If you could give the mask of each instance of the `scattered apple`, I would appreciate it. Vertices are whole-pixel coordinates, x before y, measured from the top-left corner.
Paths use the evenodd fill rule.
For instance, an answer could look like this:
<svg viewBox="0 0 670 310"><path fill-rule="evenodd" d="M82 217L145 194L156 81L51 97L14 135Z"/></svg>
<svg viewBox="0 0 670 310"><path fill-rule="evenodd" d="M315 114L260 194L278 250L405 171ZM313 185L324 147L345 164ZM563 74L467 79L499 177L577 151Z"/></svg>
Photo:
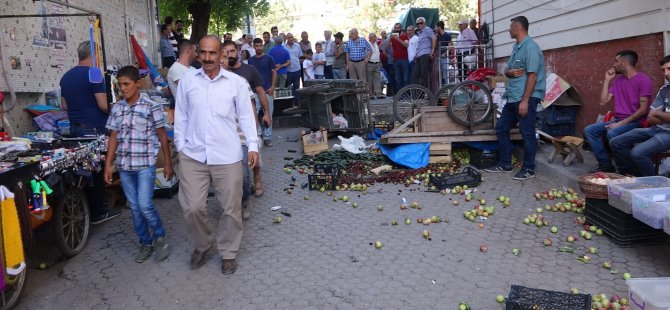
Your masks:
<svg viewBox="0 0 670 310"><path fill-rule="evenodd" d="M408 225L412 224L411 223L411 220L408 218L405 219L405 224Z"/></svg>
<svg viewBox="0 0 670 310"><path fill-rule="evenodd" d="M603 261L602 267L606 269L610 269L612 267L612 263L609 261L605 261L604 263Z"/></svg>
<svg viewBox="0 0 670 310"><path fill-rule="evenodd" d="M555 234L556 233L558 232L558 228L554 226L555 227L551 227L550 231Z"/></svg>
<svg viewBox="0 0 670 310"><path fill-rule="evenodd" d="M521 251L519 250L521 249L515 248L512 249L512 254L516 256L520 255Z"/></svg>
<svg viewBox="0 0 670 310"><path fill-rule="evenodd" d="M377 240L376 242L375 240L375 248L377 249L381 249L383 247L383 243L382 242Z"/></svg>
<svg viewBox="0 0 670 310"><path fill-rule="evenodd" d="M547 238L545 238L543 244L546 246L552 246L552 242L553 243L551 239Z"/></svg>
<svg viewBox="0 0 670 310"><path fill-rule="evenodd" d="M626 272L624 273L623 274L623 279L626 280L630 279L632 277L630 273Z"/></svg>
<svg viewBox="0 0 670 310"><path fill-rule="evenodd" d="M502 304L505 300L505 297L502 295L498 295L497 294L496 299L497 302Z"/></svg>
<svg viewBox="0 0 670 310"><path fill-rule="evenodd" d="M346 195L342 197L342 201L347 202L349 200L348 195L347 197Z"/></svg>

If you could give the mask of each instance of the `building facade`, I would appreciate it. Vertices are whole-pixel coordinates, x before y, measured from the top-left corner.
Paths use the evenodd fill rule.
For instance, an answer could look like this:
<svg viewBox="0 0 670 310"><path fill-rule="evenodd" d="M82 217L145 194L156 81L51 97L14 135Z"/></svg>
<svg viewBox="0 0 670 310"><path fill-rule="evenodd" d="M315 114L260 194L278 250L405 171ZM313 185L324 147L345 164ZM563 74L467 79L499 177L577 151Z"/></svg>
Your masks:
<svg viewBox="0 0 670 310"><path fill-rule="evenodd" d="M544 51L547 70L554 72L573 85L581 95L583 103L576 120L576 129L580 135L585 126L594 122L598 114L604 114L614 106L600 106L598 102L605 71L612 66L615 55L618 51L626 49L636 50L640 57L637 68L651 76L657 89L662 85L663 79L659 71L658 61L665 55L670 54L670 1L664 0L646 0L642 1L622 0L481 0L481 21L489 23L494 45L494 53L498 69L502 69L514 43L508 32L511 18L521 15L525 16L530 20L529 33L538 43Z"/></svg>
<svg viewBox="0 0 670 310"><path fill-rule="evenodd" d="M0 53L2 57L0 65L0 91L5 93L5 107L9 106L9 91L15 92L18 104L6 115L15 134L22 134L35 130L32 126L32 116L22 109L28 104L45 104L45 94L54 91L58 92L60 79L65 72L78 63L76 48L80 43L89 39L89 28L95 15L90 13L98 13L100 17L104 47L105 64L107 68L118 68L136 63L129 40L129 35L134 35L147 55L157 64L158 38L156 0L70 0L65 3L59 1L5 0L0 7Z"/></svg>

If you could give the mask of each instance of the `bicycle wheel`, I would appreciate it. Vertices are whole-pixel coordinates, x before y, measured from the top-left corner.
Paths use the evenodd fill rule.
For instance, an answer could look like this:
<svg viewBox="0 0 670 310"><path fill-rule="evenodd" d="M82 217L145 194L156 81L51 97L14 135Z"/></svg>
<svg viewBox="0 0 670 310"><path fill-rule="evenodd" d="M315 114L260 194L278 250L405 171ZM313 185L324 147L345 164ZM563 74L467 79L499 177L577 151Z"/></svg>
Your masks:
<svg viewBox="0 0 670 310"><path fill-rule="evenodd" d="M448 84L444 86L443 86L439 89L435 95L435 104L433 104L437 106L440 105L447 106L449 102L449 96L450 94L457 85L458 84Z"/></svg>
<svg viewBox="0 0 670 310"><path fill-rule="evenodd" d="M465 81L455 86L449 97L449 102L447 109L449 114L457 123L468 126L475 125L484 122L493 111L493 105L490 90L483 84L476 81Z"/></svg>
<svg viewBox="0 0 670 310"><path fill-rule="evenodd" d="M413 117L413 109L425 106L429 106L434 104L434 96L430 90L418 84L412 84L404 87L398 91L394 97L393 108L394 115L400 123L404 123Z"/></svg>
<svg viewBox="0 0 670 310"><path fill-rule="evenodd" d="M81 189L77 188L73 188L66 191L63 197L58 201L58 205L54 207L54 217L53 217L55 233L55 237L58 248L62 251L65 256L70 257L77 255L83 250L87 242L90 228L90 217L88 203L85 195Z"/></svg>

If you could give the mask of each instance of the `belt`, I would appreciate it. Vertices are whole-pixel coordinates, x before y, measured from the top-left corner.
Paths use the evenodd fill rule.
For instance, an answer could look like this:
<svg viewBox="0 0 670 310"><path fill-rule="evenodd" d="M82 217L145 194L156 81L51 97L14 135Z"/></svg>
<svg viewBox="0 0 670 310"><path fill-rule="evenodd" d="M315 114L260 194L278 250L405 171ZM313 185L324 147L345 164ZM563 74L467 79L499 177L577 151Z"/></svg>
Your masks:
<svg viewBox="0 0 670 310"><path fill-rule="evenodd" d="M374 62L368 61L369 64L376 64L380 62Z"/></svg>
<svg viewBox="0 0 670 310"><path fill-rule="evenodd" d="M349 61L354 62L360 62L364 60L364 59L359 60L355 60L349 59Z"/></svg>

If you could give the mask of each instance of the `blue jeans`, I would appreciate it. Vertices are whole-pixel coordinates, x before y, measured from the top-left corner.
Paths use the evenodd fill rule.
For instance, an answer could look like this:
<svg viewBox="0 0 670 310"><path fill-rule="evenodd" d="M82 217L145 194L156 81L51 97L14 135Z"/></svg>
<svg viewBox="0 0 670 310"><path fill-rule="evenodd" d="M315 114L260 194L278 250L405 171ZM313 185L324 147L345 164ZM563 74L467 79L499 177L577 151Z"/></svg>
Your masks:
<svg viewBox="0 0 670 310"><path fill-rule="evenodd" d="M332 79L334 78L333 74L333 70L332 65L325 65L324 70L325 79Z"/></svg>
<svg viewBox="0 0 670 310"><path fill-rule="evenodd" d="M139 240L142 245L152 245L154 240L167 235L163 226L157 210L154 206L152 201L154 189L154 183L156 176L156 167L152 166L141 170L133 171L123 170L119 171L121 181L123 190L132 211L132 219L134 228ZM149 231L149 227L153 232L153 237Z"/></svg>
<svg viewBox="0 0 670 310"><path fill-rule="evenodd" d="M535 158L537 146L537 142L535 134L536 110L541 99L534 97L530 97L528 105L528 114L524 117L520 117L518 113L518 107L520 102L508 102L504 107L501 116L496 124L495 128L499 146L499 166L506 168L511 168L511 157L512 147L510 135L510 131L518 121L524 144L524 149L523 168L534 171L535 167Z"/></svg>
<svg viewBox="0 0 670 310"><path fill-rule="evenodd" d="M641 123L637 121L620 126L611 130L607 130L604 126L616 122L613 120L609 122L604 122L588 125L584 130L584 135L590 146L599 164L609 164L610 160L605 148L602 138L606 138L608 142L613 138L635 128L643 127Z"/></svg>
<svg viewBox="0 0 670 310"><path fill-rule="evenodd" d="M332 69L333 73L333 78L336 79L346 79L346 69L344 68L334 68Z"/></svg>
<svg viewBox="0 0 670 310"><path fill-rule="evenodd" d="M655 169L651 157L655 154L670 149L670 130L661 129L657 126L649 128L637 128L612 138L610 144L616 165L620 173L625 174L633 174L637 176L651 176L655 175Z"/></svg>
<svg viewBox="0 0 670 310"><path fill-rule="evenodd" d="M301 71L298 71L294 72L288 72L287 75L286 86L291 85L292 93L294 97L294 103L298 104L297 103L299 100L299 96L297 92L300 83Z"/></svg>
<svg viewBox="0 0 670 310"><path fill-rule="evenodd" d="M409 64L408 60L400 60L394 59L393 65L393 69L396 85L396 92L409 84L410 76L410 71Z"/></svg>
<svg viewBox="0 0 670 310"><path fill-rule="evenodd" d="M260 122L262 130L263 140L271 140L272 136L272 127L270 126L266 127L265 123ZM272 117L274 110L273 98L270 94L266 94L266 99L267 97L268 104L270 111L262 111L265 113L269 113L272 119ZM258 98L258 97L255 98L256 108L259 111L262 107Z"/></svg>

